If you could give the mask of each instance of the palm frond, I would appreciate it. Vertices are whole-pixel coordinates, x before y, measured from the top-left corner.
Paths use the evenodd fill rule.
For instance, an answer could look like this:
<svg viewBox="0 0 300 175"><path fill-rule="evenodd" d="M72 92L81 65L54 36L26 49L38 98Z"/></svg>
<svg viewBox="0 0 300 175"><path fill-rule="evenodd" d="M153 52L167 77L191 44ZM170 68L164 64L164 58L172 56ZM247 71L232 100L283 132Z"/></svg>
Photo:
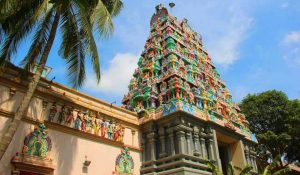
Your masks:
<svg viewBox="0 0 300 175"><path fill-rule="evenodd" d="M252 166L248 165L242 169L240 173L240 175L249 175L253 168Z"/></svg>
<svg viewBox="0 0 300 175"><path fill-rule="evenodd" d="M235 175L235 171L233 166L232 163L229 163L228 166L228 175Z"/></svg>
<svg viewBox="0 0 300 175"><path fill-rule="evenodd" d="M214 174L219 175L223 175L223 174L213 162L208 161L207 164L208 167Z"/></svg>
<svg viewBox="0 0 300 175"><path fill-rule="evenodd" d="M86 9L80 8L80 12L81 30L81 35L87 48L87 54L88 52L90 59L91 57L91 61L93 68L94 72L96 76L97 83L101 82L100 81L101 76L100 73L100 65L99 61L100 61L97 49L96 43L94 39L93 32L93 27L90 20L89 15L90 15L88 11L87 13L85 10Z"/></svg>
<svg viewBox="0 0 300 175"><path fill-rule="evenodd" d="M10 62L11 58L11 55L15 53L18 46L21 41L26 38L38 22L38 16L43 14L37 14L38 9L43 8L44 10L46 4L41 0L36 0L38 1L34 1L31 3L24 3L22 7L21 6L19 10L5 18L1 23L2 36L5 35L5 40L3 45L1 49L0 64L0 66L4 66L5 62ZM27 1L30 2L32 1Z"/></svg>
<svg viewBox="0 0 300 175"><path fill-rule="evenodd" d="M55 12L54 8L50 8L45 17L40 21L42 21L39 25L37 29L37 32L34 37L33 41L29 50L27 54L23 60L22 59L21 64L26 70L30 70L34 64L35 63L39 61L39 57L43 51L43 49L45 46L47 42L49 32L51 28L53 19L54 17L54 12Z"/></svg>
<svg viewBox="0 0 300 175"><path fill-rule="evenodd" d="M98 0L98 4L97 5L93 11L93 13L91 16L91 21L95 23L96 24L96 28L100 35L100 36L105 37L109 37L114 30L113 21L112 22L112 17L104 3L100 0Z"/></svg>
<svg viewBox="0 0 300 175"><path fill-rule="evenodd" d="M123 4L121 0L102 0L103 3L106 7L111 15L111 16L115 17L114 16L118 15L123 7Z"/></svg>
<svg viewBox="0 0 300 175"><path fill-rule="evenodd" d="M82 40L79 28L78 18L78 14L71 8L68 8L62 15L62 23L61 27L62 33L62 42L61 47L59 51L60 55L66 60L68 67L68 77L70 82L74 88L76 88L81 87L84 81L85 77L85 55L86 49ZM74 5L73 3L72 6Z"/></svg>
<svg viewBox="0 0 300 175"><path fill-rule="evenodd" d="M291 171L289 167L285 167L285 168L279 170L273 173L272 175L284 175Z"/></svg>
<svg viewBox="0 0 300 175"><path fill-rule="evenodd" d="M263 174L261 175L269 175L270 173L270 165L267 165L264 169Z"/></svg>

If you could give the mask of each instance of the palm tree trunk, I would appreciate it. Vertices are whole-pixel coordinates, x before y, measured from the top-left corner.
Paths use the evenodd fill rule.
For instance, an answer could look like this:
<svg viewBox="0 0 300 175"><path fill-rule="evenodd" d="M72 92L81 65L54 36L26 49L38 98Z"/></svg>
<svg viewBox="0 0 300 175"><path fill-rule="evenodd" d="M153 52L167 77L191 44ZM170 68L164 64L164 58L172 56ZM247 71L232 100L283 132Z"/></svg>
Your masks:
<svg viewBox="0 0 300 175"><path fill-rule="evenodd" d="M31 80L31 81L28 86L28 90L22 100L20 105L17 110L14 117L9 125L8 129L7 130L0 140L0 161L12 140L20 123L23 116L23 115L27 113L27 110L35 90L41 77L43 71L49 54L53 44L58 26L60 17L60 11L58 10L57 9L54 19L49 36L48 40L46 44L36 71Z"/></svg>

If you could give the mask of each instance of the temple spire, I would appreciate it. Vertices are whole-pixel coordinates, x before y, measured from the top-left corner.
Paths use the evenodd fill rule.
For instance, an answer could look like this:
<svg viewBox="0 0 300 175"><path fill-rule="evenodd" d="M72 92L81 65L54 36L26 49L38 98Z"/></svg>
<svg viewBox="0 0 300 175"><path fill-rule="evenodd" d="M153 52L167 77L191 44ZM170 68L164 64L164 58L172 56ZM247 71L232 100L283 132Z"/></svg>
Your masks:
<svg viewBox="0 0 300 175"><path fill-rule="evenodd" d="M124 96L123 103L127 109L138 112L146 112L157 117L162 117L179 110L189 113L197 117L201 117L215 122L217 117L225 122L225 127L235 130L237 126L248 132L248 127L244 116L237 105L232 101L232 97L228 89L222 80L208 53L204 48L202 44L202 36L196 32L192 30L185 18L180 21L175 17L171 16L163 5L159 4L156 8L156 10L151 19L150 26L151 30L143 51L140 57L137 70L134 73L129 85L129 90L128 94Z"/></svg>

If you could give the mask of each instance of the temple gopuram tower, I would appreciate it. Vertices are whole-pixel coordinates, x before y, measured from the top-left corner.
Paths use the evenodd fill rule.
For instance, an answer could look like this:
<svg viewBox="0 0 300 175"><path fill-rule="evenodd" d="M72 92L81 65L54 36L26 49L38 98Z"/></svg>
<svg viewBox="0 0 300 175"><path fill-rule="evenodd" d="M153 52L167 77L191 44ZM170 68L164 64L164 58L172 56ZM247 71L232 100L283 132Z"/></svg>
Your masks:
<svg viewBox="0 0 300 175"><path fill-rule="evenodd" d="M123 103L125 108L138 113L141 125L142 137L141 143L143 148L141 174L190 174L211 174L206 164L207 160L214 163L226 174L227 166L230 161L234 166L242 168L248 164L253 166L253 171L257 171L254 148L257 141L255 137L249 130L247 121L237 104L233 103L230 93L212 62L208 52L203 48L201 35L193 31L185 19L178 21L176 17L171 16L165 7L158 5L150 23L151 31L138 62L138 67L135 71L129 85L129 93L124 96Z"/></svg>

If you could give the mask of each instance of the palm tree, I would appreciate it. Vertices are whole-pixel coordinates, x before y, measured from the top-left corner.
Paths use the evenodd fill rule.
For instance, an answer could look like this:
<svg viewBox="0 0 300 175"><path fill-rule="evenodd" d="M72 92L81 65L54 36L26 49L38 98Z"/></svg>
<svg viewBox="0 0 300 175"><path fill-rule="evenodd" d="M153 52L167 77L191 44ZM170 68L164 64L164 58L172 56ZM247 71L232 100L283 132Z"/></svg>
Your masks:
<svg viewBox="0 0 300 175"><path fill-rule="evenodd" d="M85 77L85 61L87 56L90 59L98 84L100 80L100 74L99 57L93 34L94 28L101 37L107 37L113 30L112 17L116 16L120 11L123 5L121 0L27 0L23 1L15 0L0 0L0 45L2 45L0 56L0 67L3 69L5 65L11 61L11 57L17 50L19 43L27 37L30 33L34 32L34 36L29 51L21 63L27 71L37 64L37 68L31 79L26 92L7 130L0 140L0 160L1 160L15 133L19 125L23 115L27 109L45 66L58 29L60 29L62 37L59 53L66 62L68 67L68 78L74 88L82 87Z"/></svg>
<svg viewBox="0 0 300 175"><path fill-rule="evenodd" d="M213 174L218 175L224 175L219 169L213 162L208 161L207 163L208 167L213 173ZM250 175L253 168L251 167L253 166L247 165L242 169L238 169L239 171L238 175ZM235 167L231 164L233 163L229 163L228 166L227 174L230 175L237 175L237 173L235 171Z"/></svg>

